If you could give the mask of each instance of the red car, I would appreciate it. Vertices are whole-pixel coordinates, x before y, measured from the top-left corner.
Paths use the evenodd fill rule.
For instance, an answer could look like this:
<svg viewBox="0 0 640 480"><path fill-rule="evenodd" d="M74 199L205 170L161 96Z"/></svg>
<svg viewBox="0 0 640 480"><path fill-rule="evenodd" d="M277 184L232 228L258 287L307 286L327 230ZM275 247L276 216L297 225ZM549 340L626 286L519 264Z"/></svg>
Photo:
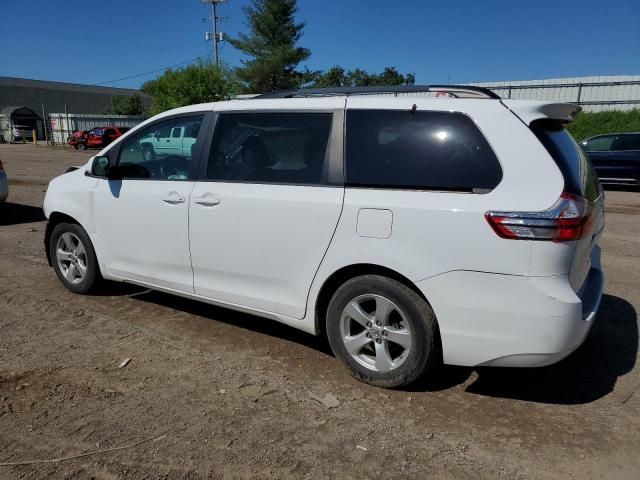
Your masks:
<svg viewBox="0 0 640 480"><path fill-rule="evenodd" d="M96 127L88 132L83 130L75 131L68 138L67 143L74 148L79 150L83 150L87 148L103 148L118 138L130 129L130 127L123 127L104 126L100 127Z"/></svg>

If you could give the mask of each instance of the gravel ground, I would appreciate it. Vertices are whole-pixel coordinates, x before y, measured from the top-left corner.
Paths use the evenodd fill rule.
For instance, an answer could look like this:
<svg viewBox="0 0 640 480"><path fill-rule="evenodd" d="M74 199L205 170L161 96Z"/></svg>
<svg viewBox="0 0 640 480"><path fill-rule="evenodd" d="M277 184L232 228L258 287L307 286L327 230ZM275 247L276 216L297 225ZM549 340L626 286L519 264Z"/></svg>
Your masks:
<svg viewBox="0 0 640 480"><path fill-rule="evenodd" d="M46 263L42 242L45 225L40 208L48 180L72 165L83 164L91 154L23 145L0 145L0 154L10 179L9 202L0 206L0 478L150 478L258 478L262 479L349 478L640 478L640 407L637 311L640 306L640 192L607 191L607 229L602 242L607 288L599 316L585 344L561 364L540 369L478 369L445 367L409 391L390 391L367 386L352 379L333 357L325 341L266 320L135 287L113 284L92 296L77 296L65 290ZM338 403L330 409L315 399L330 393ZM3 463L33 461L41 462L15 467ZM78 456L53 463L41 461Z"/></svg>

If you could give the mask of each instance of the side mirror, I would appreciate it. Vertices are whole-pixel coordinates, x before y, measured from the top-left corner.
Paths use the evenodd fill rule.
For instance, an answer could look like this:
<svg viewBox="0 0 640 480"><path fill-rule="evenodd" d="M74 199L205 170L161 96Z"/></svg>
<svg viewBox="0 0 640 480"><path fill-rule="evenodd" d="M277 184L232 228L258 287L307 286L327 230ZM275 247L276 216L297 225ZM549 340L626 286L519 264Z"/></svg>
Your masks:
<svg viewBox="0 0 640 480"><path fill-rule="evenodd" d="M106 156L95 156L92 162L91 170L91 174L98 177L107 177L109 172L109 158Z"/></svg>

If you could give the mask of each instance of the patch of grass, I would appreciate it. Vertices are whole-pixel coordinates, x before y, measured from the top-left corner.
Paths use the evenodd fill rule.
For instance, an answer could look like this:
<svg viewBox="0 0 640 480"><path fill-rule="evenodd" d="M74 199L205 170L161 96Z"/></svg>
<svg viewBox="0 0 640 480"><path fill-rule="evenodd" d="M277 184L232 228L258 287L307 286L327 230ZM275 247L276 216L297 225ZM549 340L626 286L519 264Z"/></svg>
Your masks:
<svg viewBox="0 0 640 480"><path fill-rule="evenodd" d="M572 135L577 141L581 141L596 135L609 133L628 132L640 132L640 109L635 109L630 111L592 112L581 112L577 117L575 121L568 125L568 129Z"/></svg>

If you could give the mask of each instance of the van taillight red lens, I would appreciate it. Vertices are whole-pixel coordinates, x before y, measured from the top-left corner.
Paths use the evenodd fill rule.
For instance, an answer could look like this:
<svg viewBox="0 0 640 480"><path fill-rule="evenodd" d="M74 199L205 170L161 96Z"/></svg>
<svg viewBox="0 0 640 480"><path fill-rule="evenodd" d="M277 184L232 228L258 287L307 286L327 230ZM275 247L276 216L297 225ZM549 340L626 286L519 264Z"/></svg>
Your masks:
<svg viewBox="0 0 640 480"><path fill-rule="evenodd" d="M521 240L549 240L557 242L563 242L577 240L589 234L591 229L591 219L592 207L590 203L582 197L564 192L559 199L550 209L539 212L503 212L491 211L486 213L485 217L495 232L502 238Z"/></svg>

